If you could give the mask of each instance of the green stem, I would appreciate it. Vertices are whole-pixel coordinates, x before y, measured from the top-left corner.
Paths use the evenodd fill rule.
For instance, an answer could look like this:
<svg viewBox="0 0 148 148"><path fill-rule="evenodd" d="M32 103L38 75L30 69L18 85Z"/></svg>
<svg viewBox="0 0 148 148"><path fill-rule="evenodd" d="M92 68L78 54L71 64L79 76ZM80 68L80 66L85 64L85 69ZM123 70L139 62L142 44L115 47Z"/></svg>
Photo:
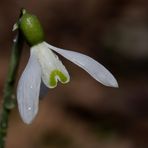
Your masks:
<svg viewBox="0 0 148 148"><path fill-rule="evenodd" d="M3 102L1 115L0 122L0 148L4 148L5 146L5 142L7 134L8 123L9 117L11 110L15 107L16 103L16 101L14 93L14 88L16 77L17 72L19 63L20 61L21 52L23 47L23 38L21 34L20 30L18 30L17 34L13 41L12 50L11 58L10 60L10 64L9 66L7 78L5 84L4 91ZM21 13L22 15L22 12Z"/></svg>

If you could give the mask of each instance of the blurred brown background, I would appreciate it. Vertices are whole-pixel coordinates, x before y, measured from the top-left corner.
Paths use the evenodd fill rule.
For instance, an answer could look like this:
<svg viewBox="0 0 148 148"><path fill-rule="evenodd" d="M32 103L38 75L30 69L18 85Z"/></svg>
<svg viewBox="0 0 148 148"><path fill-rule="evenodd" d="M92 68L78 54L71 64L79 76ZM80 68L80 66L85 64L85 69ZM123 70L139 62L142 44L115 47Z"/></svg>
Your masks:
<svg viewBox="0 0 148 148"><path fill-rule="evenodd" d="M7 1L1 0L0 9L0 69L0 102L2 97L2 92L6 75L11 52L12 39L15 33L12 33L12 27L18 17L20 9L23 7L32 13L38 16L42 23L46 34L46 41L53 45L67 49L69 49L84 53L96 59L112 72L117 79L119 84L119 89L109 88L102 85L94 80L85 72L73 64L61 57L71 76L71 82L66 85L59 84L57 88L49 90L49 93L40 102L40 109L37 117L31 125L25 125L20 119L18 112L17 107L12 111L9 124L8 135L6 142L6 148L148 148L148 0L31 0L11 0ZM23 50L23 54L19 70L19 77L29 57L29 49L27 45Z"/></svg>

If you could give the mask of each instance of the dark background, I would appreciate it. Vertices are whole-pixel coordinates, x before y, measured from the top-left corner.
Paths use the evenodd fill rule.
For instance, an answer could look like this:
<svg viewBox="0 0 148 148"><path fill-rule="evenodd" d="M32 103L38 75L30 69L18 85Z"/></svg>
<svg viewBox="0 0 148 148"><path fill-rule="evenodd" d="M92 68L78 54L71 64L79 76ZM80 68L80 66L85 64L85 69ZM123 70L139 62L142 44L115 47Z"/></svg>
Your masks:
<svg viewBox="0 0 148 148"><path fill-rule="evenodd" d="M15 33L12 32L12 27L18 17L20 12L20 8L24 7L32 13L38 16L44 28L47 42L51 44L62 48L74 50L89 55L101 63L112 72L117 79L120 87L118 89L105 87L93 79L85 72L70 62L59 56L67 68L71 76L71 82L66 85L59 84L57 88L49 90L48 94L40 102L40 109L37 117L31 125L26 125L22 122L18 113L17 107L12 111L9 124L8 135L6 142L6 148L148 148L148 0L26 0L22 1L18 0L1 0L0 9L0 102L2 97L4 82L6 77L11 51L12 40ZM27 44L24 49L19 70L18 79L29 57L29 49Z"/></svg>

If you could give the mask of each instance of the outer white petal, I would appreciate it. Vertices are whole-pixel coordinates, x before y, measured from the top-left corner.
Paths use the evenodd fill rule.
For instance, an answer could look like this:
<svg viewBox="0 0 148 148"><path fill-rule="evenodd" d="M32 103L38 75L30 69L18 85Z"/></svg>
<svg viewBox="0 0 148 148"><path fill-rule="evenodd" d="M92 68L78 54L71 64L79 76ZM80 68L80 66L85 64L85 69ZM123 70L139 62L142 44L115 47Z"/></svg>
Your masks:
<svg viewBox="0 0 148 148"><path fill-rule="evenodd" d="M49 47L49 49L51 49L60 54L64 57L77 65L82 68L86 71L95 79L103 84L107 86L116 87L118 87L118 84L116 80L112 74L102 65L90 57L86 55L76 52L63 49L58 48L46 43L45 41L44 43L45 45Z"/></svg>
<svg viewBox="0 0 148 148"><path fill-rule="evenodd" d="M19 111L22 118L25 123L30 124L35 117L38 111L39 95L41 79L41 69L36 57L35 56L33 52L34 51L31 51L31 55L28 63L19 81L17 89L17 98Z"/></svg>
<svg viewBox="0 0 148 148"><path fill-rule="evenodd" d="M44 43L45 42L41 43L37 45L32 47L32 50L35 52L36 56L37 57L41 67L42 75L42 79L44 83L47 87L52 88L56 87L58 80L62 83L66 83L69 82L70 78L70 77L65 67L59 59L58 56L53 53ZM53 82L55 83L52 83Z"/></svg>

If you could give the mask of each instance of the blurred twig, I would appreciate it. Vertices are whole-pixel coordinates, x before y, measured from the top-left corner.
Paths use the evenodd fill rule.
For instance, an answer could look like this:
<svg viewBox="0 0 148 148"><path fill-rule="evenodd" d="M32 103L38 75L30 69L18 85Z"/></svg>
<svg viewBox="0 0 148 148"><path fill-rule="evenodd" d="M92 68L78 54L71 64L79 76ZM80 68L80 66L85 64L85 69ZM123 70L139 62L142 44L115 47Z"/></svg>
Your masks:
<svg viewBox="0 0 148 148"><path fill-rule="evenodd" d="M5 142L7 134L8 123L9 117L11 110L15 107L16 103L16 101L14 93L14 88L16 77L18 67L20 60L21 53L23 45L23 39L20 31L18 28L18 31L14 39L13 40L12 51L10 60L10 64L9 66L7 78L5 83L3 99L2 111L0 121L0 148L4 148L5 146ZM20 17L22 16L22 10L21 12Z"/></svg>

